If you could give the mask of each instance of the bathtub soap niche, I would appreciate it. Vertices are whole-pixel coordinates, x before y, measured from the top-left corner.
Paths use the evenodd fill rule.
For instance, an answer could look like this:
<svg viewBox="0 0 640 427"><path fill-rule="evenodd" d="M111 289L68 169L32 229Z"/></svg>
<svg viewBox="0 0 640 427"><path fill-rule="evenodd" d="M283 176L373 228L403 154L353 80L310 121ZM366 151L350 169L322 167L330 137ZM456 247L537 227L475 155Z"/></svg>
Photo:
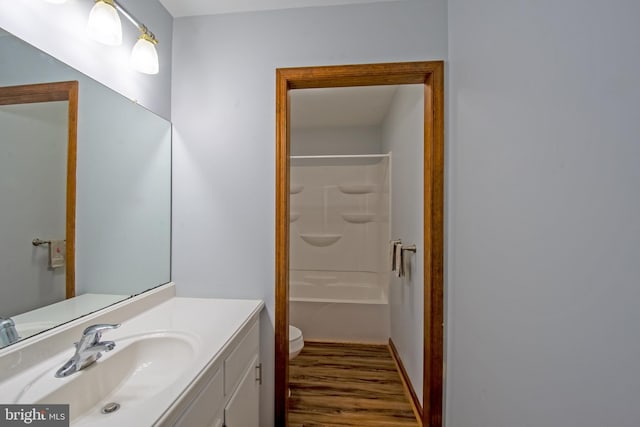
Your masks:
<svg viewBox="0 0 640 427"><path fill-rule="evenodd" d="M290 223L292 223L296 221L300 218L301 214L298 212L290 212L289 217Z"/></svg>
<svg viewBox="0 0 640 427"><path fill-rule="evenodd" d="M342 236L342 234L300 234L300 237L307 243L313 246L320 247L324 247L329 246L333 244L339 240Z"/></svg>
<svg viewBox="0 0 640 427"><path fill-rule="evenodd" d="M365 194L374 193L376 190L376 185L372 184L342 184L337 186L342 193L349 194Z"/></svg>
<svg viewBox="0 0 640 427"><path fill-rule="evenodd" d="M300 184L291 184L290 187L290 194L297 194L301 192L304 188L304 186Z"/></svg>
<svg viewBox="0 0 640 427"><path fill-rule="evenodd" d="M350 223L361 224L372 222L375 220L375 214L371 213L342 213L341 215L344 220Z"/></svg>

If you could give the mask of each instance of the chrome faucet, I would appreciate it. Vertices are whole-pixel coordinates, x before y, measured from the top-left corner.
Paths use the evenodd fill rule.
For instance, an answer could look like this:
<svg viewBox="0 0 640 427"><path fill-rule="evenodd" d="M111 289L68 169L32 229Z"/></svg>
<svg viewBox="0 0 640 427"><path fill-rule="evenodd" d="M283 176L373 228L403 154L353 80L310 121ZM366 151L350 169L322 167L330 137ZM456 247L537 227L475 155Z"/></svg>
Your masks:
<svg viewBox="0 0 640 427"><path fill-rule="evenodd" d="M75 343L76 351L74 355L56 372L55 376L59 378L63 378L68 376L89 366L98 360L102 356L102 352L112 351L116 344L112 341L100 341L103 332L120 327L120 324L98 324L90 326L85 329L79 342Z"/></svg>
<svg viewBox="0 0 640 427"><path fill-rule="evenodd" d="M21 338L16 330L14 321L10 318L5 319L5 318L0 317L0 348L1 348L16 342Z"/></svg>

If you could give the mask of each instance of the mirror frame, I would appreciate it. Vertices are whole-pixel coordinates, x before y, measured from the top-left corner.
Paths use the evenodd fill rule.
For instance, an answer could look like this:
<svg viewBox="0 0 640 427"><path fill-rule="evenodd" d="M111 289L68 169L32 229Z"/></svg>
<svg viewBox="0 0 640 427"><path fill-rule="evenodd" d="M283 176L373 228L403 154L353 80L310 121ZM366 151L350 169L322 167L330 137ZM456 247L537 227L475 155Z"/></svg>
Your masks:
<svg viewBox="0 0 640 427"><path fill-rule="evenodd" d="M444 328L444 283L443 279L444 239L444 61L439 61L412 62L289 68L276 68L276 183L275 312L275 425L287 426L288 405L289 345L288 339L289 311L289 217L290 101L288 91L294 89L386 85L424 84L424 308L423 367L423 397L421 419L423 426L442 427L444 360L443 350Z"/></svg>
<svg viewBox="0 0 640 427"><path fill-rule="evenodd" d="M66 226L65 237L66 241L65 264L66 300L75 296L75 231L76 209L76 173L77 139L78 91L79 81L56 82L0 87L0 105L36 103L63 101L68 101L68 110L67 123L68 127L66 189Z"/></svg>

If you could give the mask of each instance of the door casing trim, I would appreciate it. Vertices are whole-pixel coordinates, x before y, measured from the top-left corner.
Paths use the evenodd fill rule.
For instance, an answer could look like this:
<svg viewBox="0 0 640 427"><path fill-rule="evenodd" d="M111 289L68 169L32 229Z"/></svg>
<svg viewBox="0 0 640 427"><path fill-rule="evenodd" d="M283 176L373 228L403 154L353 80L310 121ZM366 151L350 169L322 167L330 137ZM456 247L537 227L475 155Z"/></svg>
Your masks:
<svg viewBox="0 0 640 427"><path fill-rule="evenodd" d="M288 355L289 295L289 211L290 102L288 91L294 89L410 84L424 84L424 252L424 328L422 425L433 427L442 427L444 358L443 353L444 325L443 313L444 201L444 61L439 61L410 62L288 68L276 68L276 187L275 312L275 426L287 426L288 400L287 396L289 367Z"/></svg>

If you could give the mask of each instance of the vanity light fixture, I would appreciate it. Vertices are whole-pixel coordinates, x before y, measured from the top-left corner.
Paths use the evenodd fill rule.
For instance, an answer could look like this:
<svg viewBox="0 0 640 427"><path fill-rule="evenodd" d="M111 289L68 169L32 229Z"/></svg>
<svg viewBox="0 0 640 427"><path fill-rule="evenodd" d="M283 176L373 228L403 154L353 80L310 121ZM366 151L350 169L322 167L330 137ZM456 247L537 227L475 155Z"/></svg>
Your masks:
<svg viewBox="0 0 640 427"><path fill-rule="evenodd" d="M155 46L158 42L154 35L142 24L140 28L141 33L131 52L131 64L134 69L140 72L148 74L157 74L159 70L159 64L158 55Z"/></svg>
<svg viewBox="0 0 640 427"><path fill-rule="evenodd" d="M141 23L122 6L115 0L95 0L95 3L90 12L87 27L87 32L91 38L105 45L116 46L122 44L122 27L120 17L121 14L141 31L138 39L131 52L130 59L131 66L137 71L147 74L157 74L159 71L159 61L156 47L158 41L154 34L143 24ZM47 2L60 4L66 2L66 0L46 0Z"/></svg>
<svg viewBox="0 0 640 427"><path fill-rule="evenodd" d="M95 4L90 13L88 25L88 31L92 38L104 44L111 45L120 45L122 42L122 28L119 15L120 13L129 21L138 28L140 34L131 52L130 61L133 68L140 72L148 74L157 74L159 70L159 62L156 47L158 41L154 34L143 24L141 23L121 5L114 0L95 0Z"/></svg>
<svg viewBox="0 0 640 427"><path fill-rule="evenodd" d="M155 36L145 25L141 23L115 0L111 0L118 11L134 25L138 28L140 34L138 39L132 50L130 60L132 67L140 72L148 74L157 74L159 70L158 55L155 47L158 42Z"/></svg>
<svg viewBox="0 0 640 427"><path fill-rule="evenodd" d="M90 13L87 25L87 32L91 38L105 45L116 46L122 44L122 28L120 18L113 0L97 0Z"/></svg>

